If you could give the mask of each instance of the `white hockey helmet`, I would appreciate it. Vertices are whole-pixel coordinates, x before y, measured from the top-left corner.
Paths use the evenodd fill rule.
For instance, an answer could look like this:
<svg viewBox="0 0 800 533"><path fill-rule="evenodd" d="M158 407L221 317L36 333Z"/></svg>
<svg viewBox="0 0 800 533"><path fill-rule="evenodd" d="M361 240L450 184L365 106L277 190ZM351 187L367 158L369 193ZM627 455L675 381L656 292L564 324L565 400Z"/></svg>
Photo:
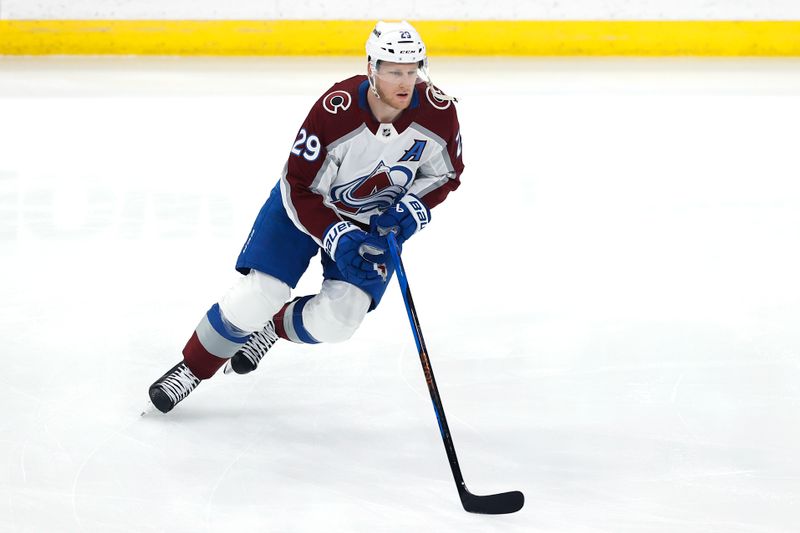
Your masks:
<svg viewBox="0 0 800 533"><path fill-rule="evenodd" d="M425 45L416 29L406 21L394 23L379 21L370 34L366 44L366 53L373 68L377 68L377 61L384 61L396 63L417 63L421 66L425 65L427 61Z"/></svg>
<svg viewBox="0 0 800 533"><path fill-rule="evenodd" d="M457 101L457 99L443 93L432 84L428 71L428 62L425 44L416 29L406 21L395 23L379 21L370 34L366 43L366 51L373 73L368 77L371 90L376 97L381 98L375 85L375 72L378 68L378 61L383 61L397 63L417 64L419 69L419 78L425 82L435 99L442 101Z"/></svg>

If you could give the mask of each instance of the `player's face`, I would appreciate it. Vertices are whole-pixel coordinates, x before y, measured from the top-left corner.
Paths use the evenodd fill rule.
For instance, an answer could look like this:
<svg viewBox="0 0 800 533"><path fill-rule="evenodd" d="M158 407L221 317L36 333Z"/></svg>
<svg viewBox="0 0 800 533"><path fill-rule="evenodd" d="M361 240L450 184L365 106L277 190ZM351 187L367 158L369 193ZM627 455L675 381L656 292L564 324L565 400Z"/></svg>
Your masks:
<svg viewBox="0 0 800 533"><path fill-rule="evenodd" d="M417 65L386 62L382 62L375 71L375 82L381 101L396 109L405 109L410 105L414 86L417 81Z"/></svg>

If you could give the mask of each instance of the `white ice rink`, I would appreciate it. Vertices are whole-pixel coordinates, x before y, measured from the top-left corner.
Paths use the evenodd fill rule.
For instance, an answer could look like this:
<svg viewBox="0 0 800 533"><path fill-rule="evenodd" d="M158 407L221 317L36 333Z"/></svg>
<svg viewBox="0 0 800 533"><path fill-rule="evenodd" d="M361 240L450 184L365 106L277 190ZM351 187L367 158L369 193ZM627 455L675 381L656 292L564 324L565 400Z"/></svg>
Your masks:
<svg viewBox="0 0 800 533"><path fill-rule="evenodd" d="M522 489L527 505L514 516L481 516L464 513L458 501L397 284L350 342L337 345L277 345L258 371L246 376L215 376L169 414L140 417L149 384L179 360L182 347L203 314L232 284L237 253L263 200L278 177L299 126L312 103L332 83L363 70L362 59L270 59L0 58L0 532L318 532L789 533L800 527L800 60L597 59L479 60L432 58L430 71L436 83L459 98L466 167L462 187L434 212L432 226L405 247L406 267L467 485L478 494ZM321 270L315 263L296 294L316 292Z"/></svg>

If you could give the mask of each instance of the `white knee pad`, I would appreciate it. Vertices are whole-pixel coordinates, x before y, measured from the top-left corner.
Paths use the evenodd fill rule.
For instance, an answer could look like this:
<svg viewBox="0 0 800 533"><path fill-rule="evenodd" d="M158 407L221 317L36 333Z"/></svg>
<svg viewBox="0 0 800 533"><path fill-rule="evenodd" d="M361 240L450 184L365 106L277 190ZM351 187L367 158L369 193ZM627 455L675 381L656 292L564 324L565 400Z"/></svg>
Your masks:
<svg viewBox="0 0 800 533"><path fill-rule="evenodd" d="M226 319L239 329L249 332L259 331L266 325L289 298L291 290L287 284L270 275L252 269L247 275L239 279L219 301L220 310Z"/></svg>
<svg viewBox="0 0 800 533"><path fill-rule="evenodd" d="M310 299L303 309L303 323L307 331L317 340L321 342L341 342L350 338L358 328L369 309L371 298L366 292L351 284L342 281L324 280L319 294Z"/></svg>

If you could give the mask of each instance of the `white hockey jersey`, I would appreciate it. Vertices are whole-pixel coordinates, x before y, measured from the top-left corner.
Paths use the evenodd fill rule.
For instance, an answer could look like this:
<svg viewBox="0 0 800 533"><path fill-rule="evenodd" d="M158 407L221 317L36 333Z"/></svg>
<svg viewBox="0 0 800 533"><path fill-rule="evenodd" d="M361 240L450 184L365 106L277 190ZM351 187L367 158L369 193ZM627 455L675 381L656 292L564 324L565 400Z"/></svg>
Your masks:
<svg viewBox="0 0 800 533"><path fill-rule="evenodd" d="M370 217L383 211L407 191L421 198L430 210L443 201L451 190L458 188L463 168L460 131L456 110L453 102L437 100L423 82L415 86L410 106L392 123L378 123L367 105L368 80L363 74L333 85L314 105L299 131L281 178L281 189L285 209L296 226L320 244L330 224L345 220L368 228Z"/></svg>

